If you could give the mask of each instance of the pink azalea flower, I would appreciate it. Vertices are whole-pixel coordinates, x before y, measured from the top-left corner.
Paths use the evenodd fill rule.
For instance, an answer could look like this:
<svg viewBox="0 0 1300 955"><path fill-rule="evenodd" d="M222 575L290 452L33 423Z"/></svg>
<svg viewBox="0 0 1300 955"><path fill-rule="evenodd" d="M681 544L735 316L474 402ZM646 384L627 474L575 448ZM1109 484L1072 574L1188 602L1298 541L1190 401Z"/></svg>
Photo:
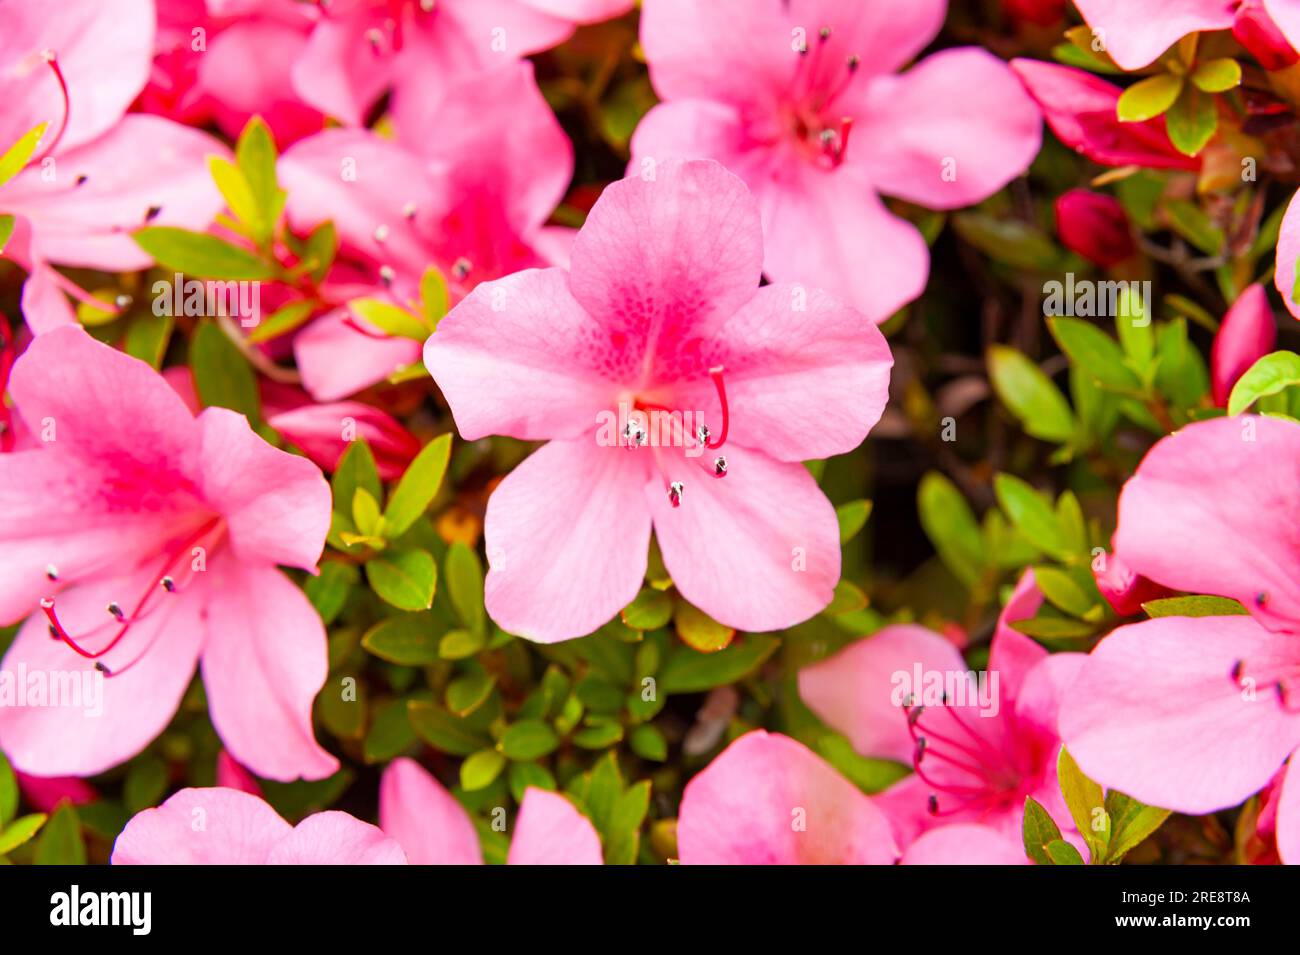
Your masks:
<svg viewBox="0 0 1300 955"><path fill-rule="evenodd" d="M684 787L676 834L681 864L769 865L892 864L900 855L886 818L867 796L807 747L788 737L759 730L740 736Z"/></svg>
<svg viewBox="0 0 1300 955"><path fill-rule="evenodd" d="M473 822L459 802L414 760L399 757L384 770L380 791L380 828L401 845L412 865L480 865L484 859ZM521 803L507 860L512 865L601 865L603 860L599 838L592 824L564 796L529 786Z"/></svg>
<svg viewBox="0 0 1300 955"><path fill-rule="evenodd" d="M1272 351L1276 340L1276 322L1264 287L1257 282L1243 290L1225 315L1213 343L1210 361L1213 400L1218 407L1226 407L1232 388L1240 377L1260 358Z"/></svg>
<svg viewBox="0 0 1300 955"><path fill-rule="evenodd" d="M1121 616L1129 616L1141 613L1143 603L1175 595L1174 592L1134 572L1117 553L1106 554L1100 568L1094 564L1093 573L1099 592L1114 611Z"/></svg>
<svg viewBox="0 0 1300 955"><path fill-rule="evenodd" d="M643 583L652 523L667 567L680 594L719 621L745 631L775 631L806 619L828 605L840 572L840 548L835 512L800 461L846 452L861 442L885 405L891 356L881 334L859 313L820 291L790 284L758 288L763 249L758 207L742 182L714 162L660 162L652 179L628 178L606 188L573 243L572 269L528 270L478 287L448 315L425 345L424 359L467 441L495 434L549 442L506 477L488 502L484 528L490 566L485 593L488 613L509 632L547 643L591 633L633 599Z"/></svg>
<svg viewBox="0 0 1300 955"><path fill-rule="evenodd" d="M262 790L254 777L236 761L230 755L226 750L222 749L217 755L215 771L216 783L218 787L236 790L260 797L262 796Z"/></svg>
<svg viewBox="0 0 1300 955"><path fill-rule="evenodd" d="M453 81L502 63L553 47L570 36L575 25L625 13L633 5L629 0L330 0L292 69L293 81L302 99L347 125L360 126L385 91L391 91L391 114L401 137L429 136L431 128L420 125L427 99L442 97Z"/></svg>
<svg viewBox="0 0 1300 955"><path fill-rule="evenodd" d="M1140 123L1121 123L1117 115L1117 105L1122 89L1084 70L1030 59L1015 59L1009 64L1043 112L1048 124L1062 143L1094 161L1107 166L1139 165L1150 168L1200 169L1200 159L1180 154L1168 139L1163 116Z"/></svg>
<svg viewBox="0 0 1300 955"><path fill-rule="evenodd" d="M360 283L352 275L340 298L370 296L381 286L400 304L418 299L419 279L431 264L443 271L455 302L480 281L566 259L567 231L544 226L567 188L573 169L573 148L537 88L530 63L513 63L455 83L444 98L424 100L426 132L405 147L364 130L331 130L300 142L287 151L281 164L281 178L289 193L288 214L292 226L305 231L328 219L336 223L343 261L362 276ZM383 380L395 370L420 359L421 344L411 339L385 337L340 306L298 333L293 346L305 387L319 401L333 401Z"/></svg>
<svg viewBox="0 0 1300 955"><path fill-rule="evenodd" d="M1044 27L1051 26L1060 22L1064 17L1069 0L1003 0L1002 7L1013 20L1030 23Z"/></svg>
<svg viewBox="0 0 1300 955"><path fill-rule="evenodd" d="M290 79L293 62L305 49L319 12L315 6L293 0L165 0L159 3L156 49L149 80L136 105L141 110L199 126L211 119L229 136L235 139L251 117L259 114L268 124L278 142L284 145L323 128L324 116L297 96Z"/></svg>
<svg viewBox="0 0 1300 955"><path fill-rule="evenodd" d="M53 269L50 264L121 271L146 268L152 261L130 238L129 231L148 223L206 227L223 203L208 174L204 157L226 149L205 134L156 117L122 115L147 81L154 33L154 9L150 0L127 0L109 5L95 0L68 0L53 7L41 0L9 0L0 6L0 97L7 106L0 115L0 154L39 124L47 124L43 139L25 169L0 187L0 213L15 215L17 224L4 253L31 274L23 290L23 310L36 331L75 320L63 292L85 299L87 294Z"/></svg>
<svg viewBox="0 0 1300 955"><path fill-rule="evenodd" d="M93 340L77 325L39 335L15 363L8 392L39 446L0 457L0 624L28 618L2 661L4 669L86 688L80 706L33 700L0 708L0 746L20 770L39 775L95 775L135 755L167 726L201 661L211 720L225 745L239 761L266 779L324 778L338 767L312 736L311 706L328 673L324 627L305 595L275 564L314 570L330 521L330 492L317 467L304 459L273 449L253 433L242 415L210 407L196 418L162 377L147 365Z"/></svg>
<svg viewBox="0 0 1300 955"><path fill-rule="evenodd" d="M1294 294L1297 272L1297 259L1300 259L1300 203L1295 199L1299 192L1291 198L1281 224L1276 251L1276 262L1274 272L1274 282L1283 303L1293 317L1300 319L1300 304L1294 299Z"/></svg>
<svg viewBox="0 0 1300 955"><path fill-rule="evenodd" d="M805 281L824 288L881 322L924 290L930 254L920 231L885 208L881 193L938 210L966 206L990 196L1027 168L1041 144L1041 117L1003 62L980 48L949 49L935 54L901 75L892 74L934 39L945 17L945 0L914 0L904 5L868 0L854 4L823 0L792 5L781 0L645 0L640 30L653 84L663 101L643 119L632 140L634 173L643 162L677 158L715 158L746 181L759 201L767 244L764 270L774 282Z"/></svg>
<svg viewBox="0 0 1300 955"><path fill-rule="evenodd" d="M1112 196L1076 187L1064 193L1057 200L1055 206L1058 234L1064 246L1106 269L1117 265L1135 254L1136 250L1128 217L1120 201Z"/></svg>
<svg viewBox="0 0 1300 955"><path fill-rule="evenodd" d="M407 860L400 846L379 829L340 811L319 812L292 826L261 798L235 789L218 787L182 789L158 807L137 813L117 837L111 859L113 865L404 865Z"/></svg>
<svg viewBox="0 0 1300 955"><path fill-rule="evenodd" d="M890 819L901 846L908 847L924 832L957 824L986 826L1012 847L1020 847L1025 799L1031 796L1048 810L1066 835L1074 840L1073 824L1057 783L1056 766L1060 746L1055 719L1065 688L1082 662L1082 654L1051 654L1007 624L1034 614L1042 599L1028 571L1002 615L992 646L983 695L963 658L945 639L917 625L894 625L799 673L800 696L828 725L846 734L858 753L912 763L916 771L875 798Z"/></svg>
<svg viewBox="0 0 1300 955"><path fill-rule="evenodd" d="M100 795L90 784L79 778L71 776L51 777L35 776L16 770L15 775L24 800L36 810L45 813L51 813L62 802L66 801L75 806L85 805L95 801Z"/></svg>
<svg viewBox="0 0 1300 955"><path fill-rule="evenodd" d="M1294 478L1300 463L1300 425L1278 418L1245 416L1194 423L1155 444L1121 493L1116 550L1134 571L1177 590L1228 597L1244 603L1250 616L1160 617L1114 630L1092 651L1061 711L1060 727L1067 746L1085 774L1151 805L1198 814L1234 806L1264 787L1300 744L1300 588L1292 571L1298 546L1294 530L1300 501ZM1277 805L1277 843L1284 862L1300 863L1300 777L1288 770Z"/></svg>

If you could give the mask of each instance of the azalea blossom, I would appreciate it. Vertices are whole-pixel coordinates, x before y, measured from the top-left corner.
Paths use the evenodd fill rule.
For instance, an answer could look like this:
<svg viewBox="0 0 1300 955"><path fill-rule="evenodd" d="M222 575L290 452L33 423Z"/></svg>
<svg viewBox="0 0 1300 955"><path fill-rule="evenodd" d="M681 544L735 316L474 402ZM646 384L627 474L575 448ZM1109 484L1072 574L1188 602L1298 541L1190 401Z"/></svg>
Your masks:
<svg viewBox="0 0 1300 955"><path fill-rule="evenodd" d="M330 491L315 464L266 445L240 414L210 407L196 417L167 382L144 363L95 341L76 325L38 335L14 365L8 391L37 446L0 455L0 624L26 620L0 666L0 672L43 673L93 690L97 708L54 699L0 707L0 746L21 771L44 776L97 774L137 754L167 726L200 663L213 726L231 754L261 777L282 780L328 776L338 764L313 738L310 708L327 672L325 629L304 593L276 567L277 563L314 571L330 521Z"/></svg>
<svg viewBox="0 0 1300 955"><path fill-rule="evenodd" d="M127 0L109 5L95 0L68 0L53 7L41 0L8 0L0 6L0 97L7 106L0 116L0 155L43 125L44 131L21 172L0 185L0 213L15 216L15 227L3 252L30 273L23 291L23 312L36 331L75 320L64 293L87 301L90 296L50 266L60 265L122 271L145 268L153 261L132 241L129 232L148 223L205 228L223 204L208 174L205 156L226 154L226 148L203 133L155 116L123 116L148 79L154 33L154 8L151 0ZM115 303L94 302L102 310L115 310Z"/></svg>
<svg viewBox="0 0 1300 955"><path fill-rule="evenodd" d="M631 8L632 0L330 0L292 68L293 83L302 99L347 125L360 126L385 90L391 92L392 117L402 137L428 136L430 128L421 124L426 99L442 97L454 80L554 46L572 34L575 25L620 15Z"/></svg>
<svg viewBox="0 0 1300 955"><path fill-rule="evenodd" d="M876 802L889 818L904 849L925 832L960 824L985 826L1013 848L1020 846L1025 799L1032 796L1052 815L1066 837L1079 842L1057 781L1056 767L1060 744L1056 727L1057 710L1083 656L1063 652L1052 655L1008 624L1034 614L1042 599L1028 570L1004 610L992 644L984 688L953 646L934 632L912 625L894 625L853 644L828 659L799 671L800 697L831 727L845 733L859 754L911 763L915 772L876 797ZM990 837L976 836L975 846L995 844Z"/></svg>
<svg viewBox="0 0 1300 955"><path fill-rule="evenodd" d="M1234 806L1265 786L1300 745L1300 591L1292 571L1297 545L1292 517L1300 507L1294 476L1300 464L1300 424L1274 417L1244 416L1194 423L1155 444L1121 493L1115 550L1134 571L1175 590L1226 597L1242 602L1250 615L1158 618L1114 630L1091 652L1062 708L1059 727L1070 751L1085 774L1150 805L1198 814ZM1288 769L1277 804L1277 844L1284 862L1300 863L1300 781Z"/></svg>
<svg viewBox="0 0 1300 955"><path fill-rule="evenodd" d="M412 865L482 865L482 852L473 822L462 806L422 766L408 758L397 758L384 770L380 791L380 823L382 830L401 845ZM514 827L507 862L513 865L600 865L603 861L600 840L593 825L564 796L530 786L525 792Z"/></svg>
<svg viewBox="0 0 1300 955"><path fill-rule="evenodd" d="M1218 407L1226 407L1232 388L1240 377L1258 360L1273 350L1277 332L1275 318L1264 287L1258 283L1253 283L1242 291L1224 316L1213 343L1210 358L1210 369L1213 400Z"/></svg>
<svg viewBox="0 0 1300 955"><path fill-rule="evenodd" d="M404 865L407 860L400 846L378 828L337 810L317 813L292 826L260 797L233 788L183 788L160 806L137 813L117 837L111 859L113 865Z"/></svg>
<svg viewBox="0 0 1300 955"><path fill-rule="evenodd" d="M638 126L632 141L634 174L642 163L675 158L715 158L746 181L760 204L766 244L764 270L774 282L803 281L825 289L881 322L922 292L928 275L929 250L917 227L885 208L882 193L933 209L959 208L983 200L1025 171L1041 144L1041 116L1002 61L980 48L957 48L936 53L900 75L893 75L933 39L945 17L945 0L915 0L903 5L874 0L850 4L829 0L792 4L779 0L645 0L640 30L652 81L663 101Z"/></svg>
<svg viewBox="0 0 1300 955"><path fill-rule="evenodd" d="M441 271L456 302L479 282L520 270L565 261L571 231L544 225L566 191L573 169L573 149L536 87L531 63L511 63L453 84L444 98L424 101L425 128L440 131L397 144L365 130L331 130L296 143L281 160L280 176L289 193L287 212L291 225L305 232L330 219L339 234L342 281L324 291L339 300L339 306L311 323L294 338L294 352L306 389L319 401L334 401L381 381L400 367L419 361L422 343L411 339L387 336L344 308L345 299L383 294L399 305L417 301L420 278L431 264Z"/></svg>
<svg viewBox="0 0 1300 955"><path fill-rule="evenodd" d="M651 526L674 584L686 599L727 626L754 631L774 630L805 620L829 604L841 565L835 512L800 461L849 451L862 441L885 405L891 356L882 336L859 312L816 289L790 284L758 288L764 246L758 207L742 182L713 161L659 163L652 178L631 177L607 187L574 240L571 269L531 269L479 286L446 316L425 346L424 361L451 407L459 433L469 441L493 433L548 442L507 476L490 498L485 519L487 612L508 632L546 643L584 635L602 625L636 596L644 579ZM662 424L654 442L644 424L652 411Z"/></svg>

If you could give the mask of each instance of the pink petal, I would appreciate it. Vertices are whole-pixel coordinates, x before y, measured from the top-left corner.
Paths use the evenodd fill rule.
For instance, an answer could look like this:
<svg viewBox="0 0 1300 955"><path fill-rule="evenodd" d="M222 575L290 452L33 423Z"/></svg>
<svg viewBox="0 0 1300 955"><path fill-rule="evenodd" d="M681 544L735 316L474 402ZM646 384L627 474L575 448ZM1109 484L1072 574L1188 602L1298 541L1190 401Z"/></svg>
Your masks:
<svg viewBox="0 0 1300 955"><path fill-rule="evenodd" d="M1232 31L1234 39L1259 61L1262 67L1268 71L1282 70L1296 63L1300 56L1268 11L1279 7L1285 11L1282 15L1288 19L1288 29L1292 35L1300 36L1296 31L1300 24L1300 5L1293 0L1242 0L1236 11Z"/></svg>
<svg viewBox="0 0 1300 955"><path fill-rule="evenodd" d="M303 387L318 401L333 402L386 380L395 370L420 361L421 344L408 338L373 336L379 333L365 334L348 325L351 314L347 308L339 308L314 320L294 337L294 356L303 377ZM365 324L351 319L356 324Z"/></svg>
<svg viewBox="0 0 1300 955"><path fill-rule="evenodd" d="M868 176L853 163L846 163L830 174L811 166L794 168L777 186L754 184L762 205L766 244L765 271L773 281L802 283L821 288L861 310L873 322L880 324L924 291L929 269L929 250L917 227L887 211Z"/></svg>
<svg viewBox="0 0 1300 955"><path fill-rule="evenodd" d="M1015 59L1009 64L1042 110L1049 125L1062 143L1096 162L1109 166L1137 165L1152 168L1198 169L1201 161L1179 153L1169 141L1162 117L1141 123L1120 123L1116 111L1120 88L1084 70L1035 60Z"/></svg>
<svg viewBox="0 0 1300 955"><path fill-rule="evenodd" d="M723 326L715 340L706 346L709 366L723 366L730 413L728 440L786 462L819 459L850 451L863 441L888 401L889 372L893 362L887 343L865 316L818 290L796 285L765 286ZM709 378L675 390L678 405L704 413L705 421L718 422L721 412L715 388Z"/></svg>
<svg viewBox="0 0 1300 955"><path fill-rule="evenodd" d="M213 726L232 755L260 777L281 781L324 778L339 769L337 761L314 740L311 715L313 701L325 682L328 669L325 632L320 617L300 589L274 567L241 563L233 554L223 554L210 562L203 578L209 595L207 610L207 637L202 657L202 670Z"/></svg>
<svg viewBox="0 0 1300 955"><path fill-rule="evenodd" d="M484 587L488 614L506 631L544 644L581 636L596 630L633 599L641 587L647 564L651 520L641 496L649 459L632 449L598 446L588 438L547 443L505 477L489 499L485 521L485 540L490 567Z"/></svg>
<svg viewBox="0 0 1300 955"><path fill-rule="evenodd" d="M315 27L306 46L293 63L291 79L295 91L304 102L350 126L362 125L370 108L394 76L392 56L378 55L366 39L367 30L382 28L382 14L363 7L355 12L341 8L322 18Z"/></svg>
<svg viewBox="0 0 1300 955"><path fill-rule="evenodd" d="M136 755L169 725L191 680L203 640L203 591L196 585L154 602L154 608L131 626L128 635L101 659L116 675L108 676L95 671L94 661L79 656L69 646L51 638L48 621L39 611L29 617L3 659L0 670L17 695L25 682L31 690L33 677L49 688L45 702L15 696L14 705L0 706L0 746L19 770L40 776L94 776ZM57 597L57 614L65 630L92 652L102 650L118 631L104 607L117 600L129 613L141 596L159 591L153 566L130 575L102 578L64 590Z"/></svg>
<svg viewBox="0 0 1300 955"><path fill-rule="evenodd" d="M1296 468L1300 457L1300 425L1277 418L1246 416L1193 423L1153 446L1121 493L1115 550L1135 572L1178 590L1237 598L1265 625L1289 629L1300 616L1300 589L1291 570L1300 547L1300 502L1294 492Z"/></svg>
<svg viewBox="0 0 1300 955"><path fill-rule="evenodd" d="M200 88L213 100L216 120L227 135L236 139L250 117L260 115L267 121L278 143L288 143L321 129L324 121L321 113L301 100L291 84L292 66L308 44L304 24L280 22L269 19L251 19L232 24L210 38L206 52L197 58Z"/></svg>
<svg viewBox="0 0 1300 955"><path fill-rule="evenodd" d="M272 447L252 431L246 419L236 412L216 407L205 410L197 419L201 433L203 499L224 516L232 547L241 560L289 565L313 571L322 552L331 517L331 491L318 466L307 460Z"/></svg>
<svg viewBox="0 0 1300 955"><path fill-rule="evenodd" d="M223 749L218 752L215 772L217 785L225 788L234 789L261 797L261 788L254 777Z"/></svg>
<svg viewBox="0 0 1300 955"><path fill-rule="evenodd" d="M1279 854L1283 863L1290 865L1300 864L1300 767L1300 760L1293 755L1288 765L1276 803L1276 841Z"/></svg>
<svg viewBox="0 0 1300 955"><path fill-rule="evenodd" d="M495 433L529 440L576 437L590 444L602 411L614 409L619 389L612 378L610 333L594 316L604 317L609 313L584 311L570 292L571 281L562 270L529 270L478 286L441 321L424 346L424 361L451 408L460 434L470 441Z"/></svg>
<svg viewBox="0 0 1300 955"><path fill-rule="evenodd" d="M1069 695L1088 658L1085 654L1074 652L1059 652L1043 658L1025 674L1024 680L1014 698L1015 711L1020 723L1019 732L1028 738L1035 727L1043 740L1054 741L1059 738L1059 716L1060 708ZM1049 761L1054 762L1054 754Z"/></svg>
<svg viewBox="0 0 1300 955"><path fill-rule="evenodd" d="M1300 47L1300 4L1293 0L1263 0L1264 9L1280 31L1293 48Z"/></svg>
<svg viewBox="0 0 1300 955"><path fill-rule="evenodd" d="M443 5L448 19L454 22L454 30L448 42L462 49L482 50L483 62L503 56L521 57L552 48L567 39L573 33L573 24L544 11L545 7L535 3L522 3L517 0L445 0ZM501 29L506 48L499 52L490 43Z"/></svg>
<svg viewBox="0 0 1300 955"><path fill-rule="evenodd" d="M97 801L99 794L92 785L74 776L50 777L34 776L15 770L15 776L19 785L23 799L36 810L46 813L52 813L62 801L67 801L76 807Z"/></svg>
<svg viewBox="0 0 1300 955"><path fill-rule="evenodd" d="M899 856L886 819L866 796L806 747L791 738L758 730L740 737L688 783L683 794L678 823L678 849L682 864L890 864Z"/></svg>
<svg viewBox="0 0 1300 955"><path fill-rule="evenodd" d="M1030 865L1023 847L994 829L976 824L956 824L936 828L922 835L906 849L900 861L904 865Z"/></svg>
<svg viewBox="0 0 1300 955"><path fill-rule="evenodd" d="M377 468L382 480L398 479L421 448L419 441L386 412L359 402L337 402L329 404L309 404L267 416L267 423L295 446L301 449L320 468L332 472L353 439L364 438L375 455Z"/></svg>
<svg viewBox="0 0 1300 955"><path fill-rule="evenodd" d="M113 865L266 865L273 847L292 833L292 828L261 798L235 790L223 788L188 788L176 793L159 807L145 810L132 818L117 837L112 856Z"/></svg>
<svg viewBox="0 0 1300 955"><path fill-rule="evenodd" d="M1299 192L1291 197L1281 224L1276 251L1276 262L1274 274L1274 283L1280 294L1282 302L1293 317L1300 318L1300 303L1295 302L1294 295L1297 260L1300 256L1300 204L1295 199ZM1297 28L1300 29L1300 15L1297 15Z"/></svg>
<svg viewBox="0 0 1300 955"><path fill-rule="evenodd" d="M603 21L621 16L631 10L635 5L635 0L520 0L527 5L555 17L583 24Z"/></svg>
<svg viewBox="0 0 1300 955"><path fill-rule="evenodd" d="M23 286L21 308L25 320L29 328L38 335L60 326L78 324L75 311L69 299L59 286L59 279L54 269L42 261L37 261L31 265L29 277Z"/></svg>
<svg viewBox="0 0 1300 955"><path fill-rule="evenodd" d="M1159 618L1116 629L1094 649L1066 698L1059 719L1064 742L1084 772L1107 788L1116 788L1145 803L1197 815L1233 806L1263 787L1300 741L1300 713L1287 713L1279 703L1268 674L1294 670L1300 657L1293 636L1269 633L1248 617ZM1254 699L1231 676L1241 660L1243 677L1258 676Z"/></svg>
<svg viewBox="0 0 1300 955"><path fill-rule="evenodd" d="M1276 323L1264 286L1254 282L1241 292L1224 317L1213 344L1210 360L1214 402L1217 406L1226 407L1233 385L1254 362L1273 350L1277 332Z"/></svg>
<svg viewBox="0 0 1300 955"><path fill-rule="evenodd" d="M148 0L127 0L109 5L98 0L66 0L53 9L43 0L7 0L0 9L0 92L6 107L0 115L0 142L7 147L40 122L49 122L45 142L50 144L67 112L67 127L59 144L62 151L93 140L116 123L146 83L153 54L154 32L154 4ZM40 57L43 50L53 51L67 86L70 108L66 107L53 71Z"/></svg>
<svg viewBox="0 0 1300 955"><path fill-rule="evenodd" d="M1148 65L1186 34L1231 28L1234 18L1233 5L1223 0L1147 0L1143 3L1136 3L1131 0L1074 0L1085 21L1103 40L1105 50L1116 63L1125 70L1136 70Z"/></svg>
<svg viewBox="0 0 1300 955"><path fill-rule="evenodd" d="M603 191L573 243L570 287L574 297L590 315L598 317L608 333L600 345L605 352L616 352L621 371L641 370L647 353L655 357L658 375L671 379L674 363L685 362L693 340L710 336L757 291L762 264L763 236L758 209L743 182L713 161L656 162L651 180L636 176L612 184Z"/></svg>
<svg viewBox="0 0 1300 955"><path fill-rule="evenodd" d="M531 787L526 790L516 822L516 830L509 849L508 863L514 865L602 865L603 861L600 841L593 824L562 795Z"/></svg>
<svg viewBox="0 0 1300 955"><path fill-rule="evenodd" d="M1135 573L1119 555L1113 553L1104 556L1101 570L1093 566L1094 579L1101 594L1114 611L1122 616L1130 616L1138 614L1146 602L1174 595L1174 591L1155 583L1147 578Z"/></svg>
<svg viewBox="0 0 1300 955"><path fill-rule="evenodd" d="M57 157L53 181L45 181L41 166L30 166L4 187L4 210L30 219L34 250L43 258L58 264L115 271L143 269L153 261L130 237L130 232L148 224L205 230L224 205L206 165L208 155L225 155L227 149L205 133L150 115L130 115L94 141Z"/></svg>
<svg viewBox="0 0 1300 955"><path fill-rule="evenodd" d="M916 665L924 672L954 672L968 670L959 652L940 636L920 626L904 624L886 627L875 635L859 640L829 658L799 671L798 686L801 699L828 725L847 736L856 750L864 755L910 763L915 746L907 729L907 718L903 708L907 691L897 675L902 672L910 681Z"/></svg>
<svg viewBox="0 0 1300 955"><path fill-rule="evenodd" d="M1041 146L1042 124L1039 109L1003 61L984 50L974 47L945 50L928 57L904 74L877 78L870 84L867 114L860 119L865 136L849 145L848 162L856 162L854 150L860 148L869 175L879 191L936 209L951 209L981 201L1026 171ZM877 129L888 134L871 136Z"/></svg>
<svg viewBox="0 0 1300 955"><path fill-rule="evenodd" d="M380 783L380 828L401 845L410 863L416 865L482 865L482 854L477 834L469 815L456 799L416 762L405 757L394 760L385 770Z"/></svg>
<svg viewBox="0 0 1300 955"><path fill-rule="evenodd" d="M1044 600L1031 568L1023 572L998 619L994 637L991 643L988 670L997 672L1001 691L1009 699L1014 699L1030 670L1048 656L1047 650L1029 637L1014 629L1011 624L1035 616Z"/></svg>
<svg viewBox="0 0 1300 955"><path fill-rule="evenodd" d="M728 444L724 449L729 469L723 478L715 478L708 458L686 459L666 474L654 473L643 484L666 569L684 598L723 624L749 632L780 630L808 619L828 606L840 574L841 549L835 511L803 464L774 461L762 453ZM685 486L680 508L669 501L668 482L679 479Z"/></svg>
<svg viewBox="0 0 1300 955"><path fill-rule="evenodd" d="M326 811L307 817L270 849L266 863L273 865L405 865L407 861L401 847L378 828L341 811Z"/></svg>

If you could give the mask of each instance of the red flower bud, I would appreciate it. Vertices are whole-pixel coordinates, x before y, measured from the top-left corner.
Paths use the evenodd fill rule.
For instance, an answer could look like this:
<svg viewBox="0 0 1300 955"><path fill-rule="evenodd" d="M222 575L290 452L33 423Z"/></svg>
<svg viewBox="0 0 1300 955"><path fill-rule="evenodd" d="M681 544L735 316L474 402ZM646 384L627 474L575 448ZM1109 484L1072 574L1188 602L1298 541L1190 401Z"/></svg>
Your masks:
<svg viewBox="0 0 1300 955"><path fill-rule="evenodd" d="M1259 61L1266 71L1281 70L1300 61L1300 55L1292 47L1264 8L1259 0L1243 0L1237 12L1232 30L1234 38Z"/></svg>
<svg viewBox="0 0 1300 955"><path fill-rule="evenodd" d="M1066 247L1102 267L1111 267L1132 256L1136 251L1128 218L1120 202L1112 196L1083 189L1073 189L1060 196L1056 203L1057 230L1061 241Z"/></svg>
<svg viewBox="0 0 1300 955"><path fill-rule="evenodd" d="M1264 287L1256 282L1242 292L1225 315L1212 346L1210 359L1213 401L1220 407L1226 406L1232 388L1240 377L1256 360L1272 351L1276 340L1276 324Z"/></svg>

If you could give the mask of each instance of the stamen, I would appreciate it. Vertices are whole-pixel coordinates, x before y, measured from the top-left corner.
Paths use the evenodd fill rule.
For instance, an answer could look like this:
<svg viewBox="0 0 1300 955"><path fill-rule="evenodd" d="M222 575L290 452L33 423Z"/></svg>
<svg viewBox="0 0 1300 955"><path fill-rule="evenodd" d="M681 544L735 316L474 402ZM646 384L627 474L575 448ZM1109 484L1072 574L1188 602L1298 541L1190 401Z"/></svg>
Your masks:
<svg viewBox="0 0 1300 955"><path fill-rule="evenodd" d="M37 156L30 160L28 164L36 164L54 152L63 137L68 125L70 114L70 98L67 83L58 61L56 51L49 49L41 51L41 57L52 71L58 84L63 102L63 115L57 133L47 147Z"/></svg>
<svg viewBox="0 0 1300 955"><path fill-rule="evenodd" d="M408 221L415 218L417 211L417 205L413 202L407 202L402 209L402 214Z"/></svg>
<svg viewBox="0 0 1300 955"><path fill-rule="evenodd" d="M117 602L113 601L108 604L106 609L114 618L120 622L124 619L124 614L120 606Z"/></svg>
<svg viewBox="0 0 1300 955"><path fill-rule="evenodd" d="M389 227L385 224L380 224L375 229L373 235L375 241L380 244L385 243L389 235Z"/></svg>
<svg viewBox="0 0 1300 955"><path fill-rule="evenodd" d="M386 264L380 267L379 272L379 276L381 281L385 287L390 287L395 280L395 270L390 266Z"/></svg>
<svg viewBox="0 0 1300 955"><path fill-rule="evenodd" d="M459 281L463 281L469 274L472 269L472 264L467 258L461 257L452 266L453 277Z"/></svg>
<svg viewBox="0 0 1300 955"><path fill-rule="evenodd" d="M684 485L679 481L673 481L669 487L669 498L671 505L675 508L680 506L684 489Z"/></svg>
<svg viewBox="0 0 1300 955"><path fill-rule="evenodd" d="M722 477L726 475L728 466L725 456L719 456L714 459L714 471L716 477Z"/></svg>
<svg viewBox="0 0 1300 955"><path fill-rule="evenodd" d="M362 325L351 315L347 315L343 320L342 324L347 327L363 335L368 338L379 340L387 340L389 336L381 332L374 331Z"/></svg>
<svg viewBox="0 0 1300 955"><path fill-rule="evenodd" d="M720 434L716 442L710 438L705 445L712 450L722 447L726 442L729 430L729 407L727 399L723 375L724 367L719 365L709 369L708 373L714 383L720 403L722 420Z"/></svg>
<svg viewBox="0 0 1300 955"><path fill-rule="evenodd" d="M45 574L48 580L55 583L59 578L59 574L56 566L48 563L45 569Z"/></svg>

